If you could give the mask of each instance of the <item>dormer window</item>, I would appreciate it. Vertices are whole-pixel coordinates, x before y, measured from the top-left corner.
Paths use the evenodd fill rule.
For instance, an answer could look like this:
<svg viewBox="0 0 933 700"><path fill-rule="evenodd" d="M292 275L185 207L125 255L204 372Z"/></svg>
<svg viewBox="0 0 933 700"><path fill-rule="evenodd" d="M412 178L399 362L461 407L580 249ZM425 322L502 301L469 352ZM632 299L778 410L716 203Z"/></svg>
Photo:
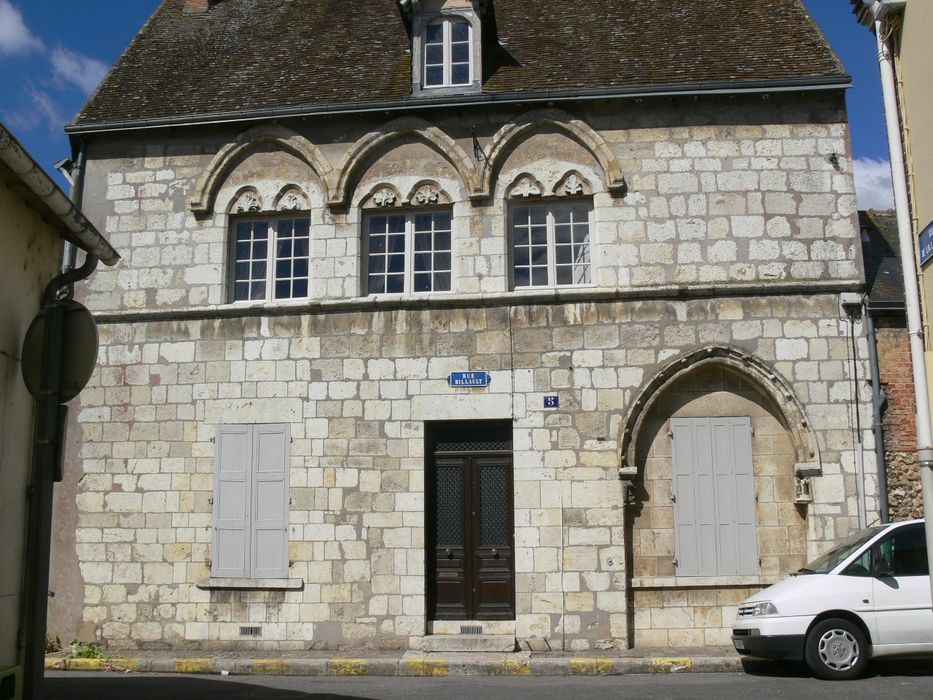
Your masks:
<svg viewBox="0 0 933 700"><path fill-rule="evenodd" d="M456 86L468 86L471 82L471 55L472 51L471 28L467 20L456 18L432 22L425 27L424 42L424 88Z"/></svg>
<svg viewBox="0 0 933 700"><path fill-rule="evenodd" d="M480 92L482 84L481 19L477 0L472 3L450 0L403 0L402 5L411 13L413 66L412 91L415 96L453 95Z"/></svg>

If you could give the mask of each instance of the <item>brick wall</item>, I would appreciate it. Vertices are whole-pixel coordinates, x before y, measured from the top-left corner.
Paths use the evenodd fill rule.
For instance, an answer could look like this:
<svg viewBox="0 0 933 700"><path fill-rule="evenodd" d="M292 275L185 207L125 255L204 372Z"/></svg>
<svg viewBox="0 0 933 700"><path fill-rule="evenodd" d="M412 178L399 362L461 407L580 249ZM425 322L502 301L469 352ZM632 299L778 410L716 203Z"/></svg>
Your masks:
<svg viewBox="0 0 933 700"><path fill-rule="evenodd" d="M897 520L922 517L922 498L916 452L916 405L909 342L905 318L892 316L879 318L875 320L880 374L880 379L887 397L887 405L883 414L884 441L888 480L888 496L891 518Z"/></svg>

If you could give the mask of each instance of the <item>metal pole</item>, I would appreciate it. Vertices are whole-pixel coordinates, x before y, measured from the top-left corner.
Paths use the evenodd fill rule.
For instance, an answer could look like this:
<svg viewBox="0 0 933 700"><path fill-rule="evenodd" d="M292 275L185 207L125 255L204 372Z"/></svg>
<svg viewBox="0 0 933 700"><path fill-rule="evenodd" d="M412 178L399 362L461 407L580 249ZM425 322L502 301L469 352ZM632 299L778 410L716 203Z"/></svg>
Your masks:
<svg viewBox="0 0 933 700"><path fill-rule="evenodd" d="M900 246L903 267L910 347L917 409L916 420L919 465L923 500L928 559L933 565L933 427L931 420L922 330L918 276L915 252L916 247L912 230L894 70L891 52L884 39L884 27L882 21L876 21L874 25L882 83ZM930 577L931 599L933 603L933 569Z"/></svg>

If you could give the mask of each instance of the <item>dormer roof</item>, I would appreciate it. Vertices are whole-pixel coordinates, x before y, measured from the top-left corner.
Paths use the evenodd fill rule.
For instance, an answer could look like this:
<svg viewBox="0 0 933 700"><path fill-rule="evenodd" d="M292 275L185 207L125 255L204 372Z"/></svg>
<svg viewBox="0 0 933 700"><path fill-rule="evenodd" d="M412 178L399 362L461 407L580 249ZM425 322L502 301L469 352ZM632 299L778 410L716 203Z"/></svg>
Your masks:
<svg viewBox="0 0 933 700"><path fill-rule="evenodd" d="M430 105L430 96L412 96L411 29L398 0L291 0L282 3L253 0L213 0L205 13L185 13L186 0L164 0L81 111L70 131L78 131L319 111ZM666 90L747 89L789 86L848 84L849 78L829 45L798 0L573 0L492 0L483 11L482 93L462 96L461 101L522 99L608 93L647 93Z"/></svg>

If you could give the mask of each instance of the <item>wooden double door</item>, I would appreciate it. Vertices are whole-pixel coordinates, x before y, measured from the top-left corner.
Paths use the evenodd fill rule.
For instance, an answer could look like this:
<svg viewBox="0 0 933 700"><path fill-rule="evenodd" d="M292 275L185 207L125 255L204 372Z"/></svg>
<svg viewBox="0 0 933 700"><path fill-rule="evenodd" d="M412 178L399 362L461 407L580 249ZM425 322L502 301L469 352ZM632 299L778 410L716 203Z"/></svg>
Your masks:
<svg viewBox="0 0 933 700"><path fill-rule="evenodd" d="M428 467L428 532L427 555L429 617L434 620L514 620L514 548L513 467L511 451L493 451L455 452L441 450L433 452Z"/></svg>

